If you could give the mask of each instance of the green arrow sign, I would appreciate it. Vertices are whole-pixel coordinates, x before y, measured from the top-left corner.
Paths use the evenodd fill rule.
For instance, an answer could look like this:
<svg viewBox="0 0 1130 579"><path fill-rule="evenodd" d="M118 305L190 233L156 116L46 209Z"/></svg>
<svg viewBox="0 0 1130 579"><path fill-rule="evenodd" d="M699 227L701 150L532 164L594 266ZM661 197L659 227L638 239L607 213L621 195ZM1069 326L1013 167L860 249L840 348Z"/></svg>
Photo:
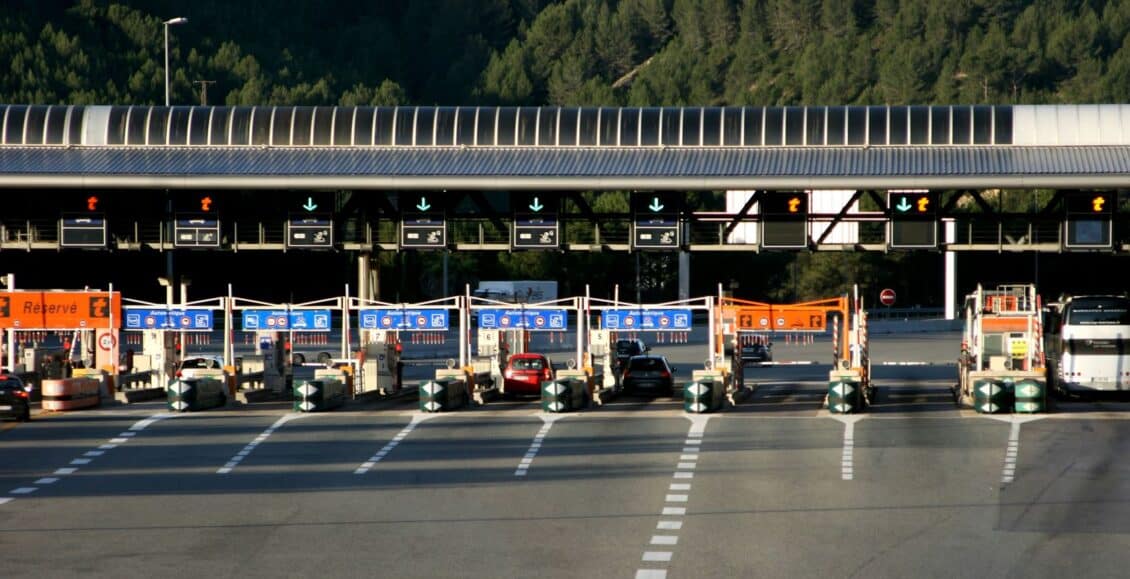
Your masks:
<svg viewBox="0 0 1130 579"><path fill-rule="evenodd" d="M313 202L312 197L308 197L307 202L302 207L308 211L314 211L318 206Z"/></svg>
<svg viewBox="0 0 1130 579"><path fill-rule="evenodd" d="M533 202L528 206L531 211L537 212L544 208L544 205L540 204L538 197L534 197Z"/></svg>
<svg viewBox="0 0 1130 579"><path fill-rule="evenodd" d="M904 213L910 210L914 205L910 204L905 196L901 196L899 204L895 208L899 211Z"/></svg>
<svg viewBox="0 0 1130 579"><path fill-rule="evenodd" d="M656 212L661 211L664 207L664 205L660 203L658 197L654 197L652 203L648 207L651 211Z"/></svg>
<svg viewBox="0 0 1130 579"><path fill-rule="evenodd" d="M417 209L421 211L426 211L431 208L431 205L427 203L426 198L422 196L420 202L416 206Z"/></svg>

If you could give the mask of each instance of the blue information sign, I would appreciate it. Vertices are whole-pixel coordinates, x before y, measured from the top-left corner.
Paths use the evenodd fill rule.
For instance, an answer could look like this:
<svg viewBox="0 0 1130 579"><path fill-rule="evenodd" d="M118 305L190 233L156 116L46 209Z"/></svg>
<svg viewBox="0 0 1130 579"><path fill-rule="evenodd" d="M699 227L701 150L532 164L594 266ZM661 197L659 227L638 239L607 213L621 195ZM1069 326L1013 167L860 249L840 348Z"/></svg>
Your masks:
<svg viewBox="0 0 1130 579"><path fill-rule="evenodd" d="M382 330L447 330L449 326L449 313L447 309L374 308L359 310L359 329Z"/></svg>
<svg viewBox="0 0 1130 579"><path fill-rule="evenodd" d="M562 331L568 328L568 317L565 309L480 309L478 313L478 327L482 329L511 329L522 328L533 331Z"/></svg>
<svg viewBox="0 0 1130 579"><path fill-rule="evenodd" d="M688 331L692 329L692 312L688 309L613 309L601 311L601 318L602 328L612 330L657 331Z"/></svg>
<svg viewBox="0 0 1130 579"><path fill-rule="evenodd" d="M198 309L194 308L182 309L130 308L126 308L123 315L125 319L125 329L130 330L159 329L168 330L201 331L209 331L213 329L214 319L213 311L209 309Z"/></svg>
<svg viewBox="0 0 1130 579"><path fill-rule="evenodd" d="M271 331L275 330L294 331L329 331L331 323L331 313L329 309L298 309L294 310L276 309L244 309L242 313L242 331Z"/></svg>

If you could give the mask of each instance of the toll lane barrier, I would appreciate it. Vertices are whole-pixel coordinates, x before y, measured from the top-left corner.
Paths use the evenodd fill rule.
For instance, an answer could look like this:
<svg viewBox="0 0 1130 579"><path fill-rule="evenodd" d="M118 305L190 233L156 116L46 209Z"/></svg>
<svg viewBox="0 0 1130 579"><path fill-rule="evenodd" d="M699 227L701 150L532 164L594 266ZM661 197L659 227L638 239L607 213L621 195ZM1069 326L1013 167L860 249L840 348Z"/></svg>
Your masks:
<svg viewBox="0 0 1130 579"><path fill-rule="evenodd" d="M1046 411L1046 381L1042 372L1009 371L1005 372L995 371L969 372L969 378L973 384L973 405L976 412L989 414L1013 411L1019 413L1037 413Z"/></svg>
<svg viewBox="0 0 1130 579"><path fill-rule="evenodd" d="M99 380L88 377L80 377L78 378L56 379L43 380L41 384L42 392L42 409L49 411L71 410L99 406L101 399L101 386Z"/></svg>
<svg viewBox="0 0 1130 579"><path fill-rule="evenodd" d="M581 370L560 370L555 380L542 382L541 389L541 406L543 411L555 413L577 410L586 406L589 396L588 376Z"/></svg>
<svg viewBox="0 0 1130 579"><path fill-rule="evenodd" d="M313 380L309 380L294 386L294 412L312 412L328 410L342 406L348 398L349 391L344 374L335 369L324 375L321 371L317 371Z"/></svg>
<svg viewBox="0 0 1130 579"><path fill-rule="evenodd" d="M183 378L175 381L168 388L168 409L175 411L197 411L222 406L227 402L226 386L222 380L210 377L201 377L197 378Z"/></svg>
<svg viewBox="0 0 1130 579"><path fill-rule="evenodd" d="M419 409L424 412L438 412L460 408L469 403L470 397L466 374L460 370L436 370L436 379L421 383L419 387Z"/></svg>
<svg viewBox="0 0 1130 579"><path fill-rule="evenodd" d="M1021 413L1037 413L1046 411L1046 397L1047 391L1045 379L1031 377L1017 380L1014 385L1014 412Z"/></svg>
<svg viewBox="0 0 1130 579"><path fill-rule="evenodd" d="M704 413L717 411L723 407L728 384L727 376L720 371L706 370L693 370L692 375L692 381L684 385L684 411L688 413Z"/></svg>
<svg viewBox="0 0 1130 579"><path fill-rule="evenodd" d="M827 406L831 414L849 414L863 411L865 403L863 393L861 374L858 370L832 370L829 376L829 384L827 400Z"/></svg>

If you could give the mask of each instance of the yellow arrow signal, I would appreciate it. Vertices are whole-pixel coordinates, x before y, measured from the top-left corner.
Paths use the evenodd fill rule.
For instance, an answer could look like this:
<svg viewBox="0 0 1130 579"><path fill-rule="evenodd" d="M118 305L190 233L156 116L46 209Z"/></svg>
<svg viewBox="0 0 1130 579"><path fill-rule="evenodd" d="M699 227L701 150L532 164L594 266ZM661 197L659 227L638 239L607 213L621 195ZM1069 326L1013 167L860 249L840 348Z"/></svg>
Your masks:
<svg viewBox="0 0 1130 579"><path fill-rule="evenodd" d="M1105 202L1105 198L1101 195L1093 198L1092 203L1094 212L1103 212L1103 206Z"/></svg>
<svg viewBox="0 0 1130 579"><path fill-rule="evenodd" d="M927 212L929 203L929 197L924 196L917 199L917 208L918 212Z"/></svg>
<svg viewBox="0 0 1130 579"><path fill-rule="evenodd" d="M788 211L791 213L797 213L801 202L801 199L797 197L789 198L788 205Z"/></svg>

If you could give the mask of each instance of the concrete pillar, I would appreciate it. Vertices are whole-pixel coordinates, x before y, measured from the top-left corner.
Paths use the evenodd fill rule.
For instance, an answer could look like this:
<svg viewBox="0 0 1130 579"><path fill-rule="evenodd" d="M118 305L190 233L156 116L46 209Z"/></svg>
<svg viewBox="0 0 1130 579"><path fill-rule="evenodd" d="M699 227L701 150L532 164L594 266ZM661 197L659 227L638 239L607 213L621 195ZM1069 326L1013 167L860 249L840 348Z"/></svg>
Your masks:
<svg viewBox="0 0 1130 579"><path fill-rule="evenodd" d="M685 300L689 299L690 269L690 253L687 251L680 251L678 255L679 263L678 299Z"/></svg>
<svg viewBox="0 0 1130 579"><path fill-rule="evenodd" d="M954 320L956 315L956 301L957 297L956 282L956 252L947 250L945 253L944 297L945 318L948 320ZM955 237L955 223L951 220L943 222L945 240L946 244L954 243Z"/></svg>

